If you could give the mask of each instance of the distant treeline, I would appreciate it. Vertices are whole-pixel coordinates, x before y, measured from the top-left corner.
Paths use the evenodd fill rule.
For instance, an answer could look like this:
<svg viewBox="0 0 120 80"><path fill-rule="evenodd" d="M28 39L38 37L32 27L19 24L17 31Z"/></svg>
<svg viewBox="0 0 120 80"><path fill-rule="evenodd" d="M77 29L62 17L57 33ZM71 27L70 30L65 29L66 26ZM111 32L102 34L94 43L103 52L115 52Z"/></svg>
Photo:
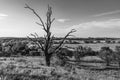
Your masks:
<svg viewBox="0 0 120 80"><path fill-rule="evenodd" d="M72 40L120 40L120 38L113 38L101 37L95 38L91 37L85 38L80 38L76 37L78 38L67 38L68 41L69 39ZM64 39L62 37L59 37L55 38L55 40L59 40Z"/></svg>
<svg viewBox="0 0 120 80"><path fill-rule="evenodd" d="M116 38L102 37L93 37L83 38L77 37L75 38L67 38L67 40L71 39L72 40L120 40L120 38ZM0 40L14 40L12 39L19 40L25 40L29 38L25 37L0 37ZM58 40L60 40L64 38L62 37L56 37L53 39ZM44 37L39 37L42 38ZM34 38L33 37L33 39L34 39Z"/></svg>
<svg viewBox="0 0 120 80"><path fill-rule="evenodd" d="M69 44L75 44L88 43L120 43L120 38L114 38L100 37L96 38L90 37L86 38L67 38L64 43ZM25 38L23 37L24 38L14 37L2 37L1 36L0 41L3 41L1 42L13 40L15 41L28 40L29 42L29 40L26 36ZM55 44L60 43L60 41L64 38L60 37L54 37L54 42ZM41 37L38 39L42 39L45 40L43 39L45 38ZM32 38L33 40L35 39L33 38Z"/></svg>

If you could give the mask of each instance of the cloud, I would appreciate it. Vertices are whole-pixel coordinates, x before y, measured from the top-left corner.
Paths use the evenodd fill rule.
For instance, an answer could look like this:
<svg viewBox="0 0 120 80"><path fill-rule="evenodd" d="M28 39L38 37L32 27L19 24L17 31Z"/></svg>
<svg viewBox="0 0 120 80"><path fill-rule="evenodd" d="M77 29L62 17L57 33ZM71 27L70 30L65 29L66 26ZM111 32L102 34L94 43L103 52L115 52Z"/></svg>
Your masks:
<svg viewBox="0 0 120 80"><path fill-rule="evenodd" d="M120 13L120 10L114 10L116 11L107 12L94 15L93 16L93 17L97 17L109 15L114 14Z"/></svg>
<svg viewBox="0 0 120 80"><path fill-rule="evenodd" d="M1 20L8 16L8 15L1 13L0 14L0 20Z"/></svg>
<svg viewBox="0 0 120 80"><path fill-rule="evenodd" d="M8 15L1 13L0 12L0 17L4 17L8 16Z"/></svg>
<svg viewBox="0 0 120 80"><path fill-rule="evenodd" d="M76 29L78 31L73 34L73 35L81 37L120 37L119 33L120 35L120 19L108 19L110 20L98 21L93 21L77 24L79 25L74 25L68 28L63 28L65 29L62 28L53 30L54 33L60 35L64 35L72 29Z"/></svg>
<svg viewBox="0 0 120 80"><path fill-rule="evenodd" d="M96 28L112 28L119 27L120 29L120 19L108 19L110 20L102 21L94 21L82 23L77 25L72 25L74 26L67 28L70 29L79 29L77 28L81 29L85 29Z"/></svg>
<svg viewBox="0 0 120 80"><path fill-rule="evenodd" d="M71 19L57 19L58 22L64 23L70 20Z"/></svg>

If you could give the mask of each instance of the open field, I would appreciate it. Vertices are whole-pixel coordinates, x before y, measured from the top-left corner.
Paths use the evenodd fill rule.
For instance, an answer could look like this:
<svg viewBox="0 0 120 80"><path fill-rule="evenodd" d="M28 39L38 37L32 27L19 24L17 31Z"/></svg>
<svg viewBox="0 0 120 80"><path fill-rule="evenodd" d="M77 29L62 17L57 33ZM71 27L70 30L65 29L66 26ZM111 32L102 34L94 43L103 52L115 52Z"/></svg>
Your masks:
<svg viewBox="0 0 120 80"><path fill-rule="evenodd" d="M51 66L49 67L48 68L45 64L44 56L42 55L31 55L34 54L40 54L40 52L36 52L40 49L33 46L34 47L28 47L27 44L28 44L27 42L24 46L24 43L21 45L16 42L17 45L14 44L10 42L10 43L14 45L10 47L10 44L3 46L1 44L1 48L0 67L0 78L5 78L0 80L120 80L120 69L118 65L118 61L114 62L112 61L110 62L110 66L106 66L106 62L101 57L100 59L99 53L96 55L88 55L87 50L84 53L87 54L79 58L81 59L79 60L78 61L74 54L72 57L71 58L69 54L71 54L75 52L75 50L73 51L69 49L72 49L68 47L70 47L75 48L79 46L87 47L91 47L94 51L99 52L101 48L102 47L107 46L114 50L116 46L120 46L120 44L107 44L103 43L97 44L65 44L64 47L67 46L69 46L62 50L66 55L62 54L62 57L66 56L66 57L70 58L67 60L63 60L67 62L63 63L65 65L61 65L62 61L61 63L62 60L55 58L57 57L53 55L51 62ZM3 57L4 54L8 55L8 57ZM12 50L14 52L11 52L11 48ZM28 55L25 54L27 53ZM78 53L79 55L79 52Z"/></svg>

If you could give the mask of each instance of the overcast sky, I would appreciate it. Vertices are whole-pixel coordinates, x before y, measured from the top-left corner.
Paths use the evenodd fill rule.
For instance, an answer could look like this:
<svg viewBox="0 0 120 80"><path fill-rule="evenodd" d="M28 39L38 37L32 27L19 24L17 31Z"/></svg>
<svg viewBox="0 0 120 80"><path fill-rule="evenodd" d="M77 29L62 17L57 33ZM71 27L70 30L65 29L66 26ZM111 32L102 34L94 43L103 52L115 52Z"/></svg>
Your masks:
<svg viewBox="0 0 120 80"><path fill-rule="evenodd" d="M41 37L44 33L45 32L41 29L43 28L39 26L34 22L39 22L38 18L29 10L24 8L26 3L34 9L35 9L35 11L39 13L39 15L43 18L44 22L46 18L47 5L50 4L50 6L52 6L53 13L53 17L57 18L56 19L53 24L51 29L54 35L59 37L64 35L72 29L76 29L77 31L77 32L73 34L77 37L120 37L120 0L0 0L0 37L25 37L29 35L30 33L34 33L37 32Z"/></svg>

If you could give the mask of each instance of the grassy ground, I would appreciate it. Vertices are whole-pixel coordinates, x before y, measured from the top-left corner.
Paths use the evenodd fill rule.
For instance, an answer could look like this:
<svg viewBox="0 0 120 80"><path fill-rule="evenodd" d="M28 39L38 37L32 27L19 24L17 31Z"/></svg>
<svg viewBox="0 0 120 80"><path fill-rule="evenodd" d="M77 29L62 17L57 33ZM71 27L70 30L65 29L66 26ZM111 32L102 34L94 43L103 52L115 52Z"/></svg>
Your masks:
<svg viewBox="0 0 120 80"><path fill-rule="evenodd" d="M87 64L84 60L84 62L74 62L70 63L63 67L58 66L54 65L50 67L48 67L44 66L44 59L39 57L10 57L12 58L1 57L0 60L0 76L1 80L120 80L120 71L119 69L115 70L117 69L94 69L97 67L103 66L104 62L103 64L99 63L98 64L94 63L87 62ZM91 70L91 66L93 67Z"/></svg>

